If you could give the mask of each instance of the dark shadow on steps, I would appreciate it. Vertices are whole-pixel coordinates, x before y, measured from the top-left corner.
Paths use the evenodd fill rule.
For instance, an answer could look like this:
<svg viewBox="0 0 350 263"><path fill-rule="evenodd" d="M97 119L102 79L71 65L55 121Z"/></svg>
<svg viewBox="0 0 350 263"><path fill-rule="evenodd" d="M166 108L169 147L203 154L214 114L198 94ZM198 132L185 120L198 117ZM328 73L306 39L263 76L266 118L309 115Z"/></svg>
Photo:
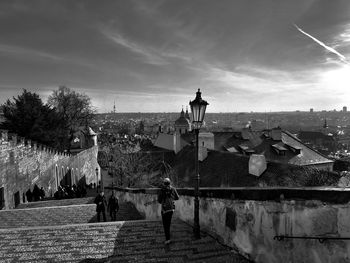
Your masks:
<svg viewBox="0 0 350 263"><path fill-rule="evenodd" d="M142 216L131 202L127 202L125 203L121 203L119 204L120 208L116 215L116 220L114 221L123 221L140 220L145 218ZM94 223L98 222L97 219L97 213L87 222L90 223ZM112 221L108 211L106 211L106 216L107 222L111 222ZM100 217L102 223L103 221L103 217L101 213Z"/></svg>
<svg viewBox="0 0 350 263"><path fill-rule="evenodd" d="M104 262L108 263L129 262L208 262L217 262L248 263L249 261L239 255L233 253L228 249L218 243L209 236L203 235L200 240L194 240L191 227L179 220L174 220L171 231L172 233L172 242L169 246L164 244L164 236L163 227L161 221L127 221L119 225L115 226L118 231L114 241L114 248L110 250L110 254L100 258L89 258L79 261L81 263L100 263Z"/></svg>

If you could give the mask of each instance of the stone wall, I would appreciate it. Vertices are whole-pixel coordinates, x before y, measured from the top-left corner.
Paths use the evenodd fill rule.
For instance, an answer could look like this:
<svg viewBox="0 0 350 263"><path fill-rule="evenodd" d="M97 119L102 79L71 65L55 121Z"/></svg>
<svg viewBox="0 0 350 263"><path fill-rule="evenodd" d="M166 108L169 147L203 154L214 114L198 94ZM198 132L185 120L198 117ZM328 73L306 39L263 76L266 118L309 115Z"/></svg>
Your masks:
<svg viewBox="0 0 350 263"><path fill-rule="evenodd" d="M341 197L341 202L330 202L323 200L304 200L296 198L288 199L281 195L278 201L274 196L265 199L267 193L262 193L263 198L257 198L253 200L235 199L235 190L224 189L222 195L219 188L211 196L206 188L204 197L200 198L200 222L201 230L206 230L216 235L226 244L236 249L242 254L256 262L276 263L285 262L325 263L330 262L350 262L350 240L320 240L324 243L319 242L319 238L332 237L345 237L350 238L350 208L348 202L343 203L345 199ZM139 211L145 215L147 219L160 219L160 206L155 202L158 189L117 189L120 200L133 202ZM176 202L176 210L175 215L181 219L192 224L193 220L194 203L193 192L188 189L178 189L180 200ZM281 235L301 237L312 237L316 239L286 239L278 241L275 237ZM316 189L316 191L324 191L324 195L341 195L341 190L325 189ZM296 195L300 190L300 196L304 196L307 189L293 189ZM251 191L258 193L259 189L246 189L248 197ZM313 189L309 189L311 196L316 196ZM245 190L239 189L236 192ZM348 191L344 190L347 196Z"/></svg>
<svg viewBox="0 0 350 263"><path fill-rule="evenodd" d="M97 160L97 156L98 150L97 146L85 150L74 156L37 144L19 137L14 134L9 136L6 131L2 131L0 143L0 186L3 190L4 196L4 200L2 209L10 209L15 207L15 202L26 202L25 192L30 188L32 191L35 184L44 188L47 196L52 196L57 189L58 185L71 184L81 182L92 183L98 180L95 169L99 167Z"/></svg>

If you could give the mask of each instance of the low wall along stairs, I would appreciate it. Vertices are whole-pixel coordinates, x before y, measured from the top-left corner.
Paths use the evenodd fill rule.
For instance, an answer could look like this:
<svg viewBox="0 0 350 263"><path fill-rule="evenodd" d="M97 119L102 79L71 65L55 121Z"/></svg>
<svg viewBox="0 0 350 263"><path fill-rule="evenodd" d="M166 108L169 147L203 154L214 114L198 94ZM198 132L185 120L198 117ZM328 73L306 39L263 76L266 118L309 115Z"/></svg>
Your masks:
<svg viewBox="0 0 350 263"><path fill-rule="evenodd" d="M257 188L241 187L239 188L200 188L200 194L199 215L201 230L205 230L220 239L222 243L236 250L241 254L255 262L270 263L292 262L297 263L337 263L350 262L350 209L349 205L350 195L350 189L337 189L317 187L313 188ZM115 187L120 201L132 202L135 206L146 219L160 219L160 206L152 201L157 199L158 189L124 189ZM191 224L193 223L194 205L194 189L183 188L178 190L180 198L176 203L175 217ZM281 236L288 236L282 240ZM145 207L145 203L151 204Z"/></svg>

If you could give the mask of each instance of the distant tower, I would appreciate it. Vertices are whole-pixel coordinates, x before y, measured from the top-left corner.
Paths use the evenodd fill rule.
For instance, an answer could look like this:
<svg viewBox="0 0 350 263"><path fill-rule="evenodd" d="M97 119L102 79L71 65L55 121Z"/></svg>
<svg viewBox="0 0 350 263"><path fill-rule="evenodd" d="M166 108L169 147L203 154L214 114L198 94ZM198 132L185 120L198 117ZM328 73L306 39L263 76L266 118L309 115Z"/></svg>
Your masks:
<svg viewBox="0 0 350 263"><path fill-rule="evenodd" d="M186 106L185 118L189 120L190 122L190 117L188 111L188 107Z"/></svg>
<svg viewBox="0 0 350 263"><path fill-rule="evenodd" d="M190 120L185 117L185 113L182 107L182 110L180 114L180 116L175 122L175 131L179 133L179 134L183 134L188 133L191 129L191 127Z"/></svg>
<svg viewBox="0 0 350 263"><path fill-rule="evenodd" d="M113 111L114 115L116 113L116 109L115 100L114 102Z"/></svg>
<svg viewBox="0 0 350 263"><path fill-rule="evenodd" d="M327 119L325 119L324 122L323 128L326 129L328 128Z"/></svg>
<svg viewBox="0 0 350 263"><path fill-rule="evenodd" d="M347 112L347 107L345 106L343 106L343 112Z"/></svg>
<svg viewBox="0 0 350 263"><path fill-rule="evenodd" d="M312 108L310 108L310 113L313 113L314 111L314 109Z"/></svg>

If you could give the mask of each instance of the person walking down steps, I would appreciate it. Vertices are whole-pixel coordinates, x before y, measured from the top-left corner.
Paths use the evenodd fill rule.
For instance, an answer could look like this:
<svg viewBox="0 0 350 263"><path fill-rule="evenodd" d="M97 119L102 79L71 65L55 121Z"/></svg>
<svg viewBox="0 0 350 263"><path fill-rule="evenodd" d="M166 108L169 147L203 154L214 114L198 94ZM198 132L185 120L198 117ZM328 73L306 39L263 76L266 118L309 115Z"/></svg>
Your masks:
<svg viewBox="0 0 350 263"><path fill-rule="evenodd" d="M100 221L100 214L102 213L103 218L104 222L107 222L106 218L106 214L105 211L107 207L107 204L106 199L104 195L104 192L102 192L98 194L95 199L94 202L96 205L97 219L99 223Z"/></svg>
<svg viewBox="0 0 350 263"><path fill-rule="evenodd" d="M115 193L116 192L112 191L112 194L109 199L108 204L107 210L109 210L111 219L112 221L116 221L116 214L119 210L119 205L117 197L116 198Z"/></svg>
<svg viewBox="0 0 350 263"><path fill-rule="evenodd" d="M158 201L161 205L161 211L162 219L165 235L166 240L165 241L165 245L170 244L171 240L170 239L170 229L172 217L175 210L175 205L174 201L179 199L179 196L175 188L171 186L171 182L169 178L165 178L163 181L163 185L158 195Z"/></svg>

